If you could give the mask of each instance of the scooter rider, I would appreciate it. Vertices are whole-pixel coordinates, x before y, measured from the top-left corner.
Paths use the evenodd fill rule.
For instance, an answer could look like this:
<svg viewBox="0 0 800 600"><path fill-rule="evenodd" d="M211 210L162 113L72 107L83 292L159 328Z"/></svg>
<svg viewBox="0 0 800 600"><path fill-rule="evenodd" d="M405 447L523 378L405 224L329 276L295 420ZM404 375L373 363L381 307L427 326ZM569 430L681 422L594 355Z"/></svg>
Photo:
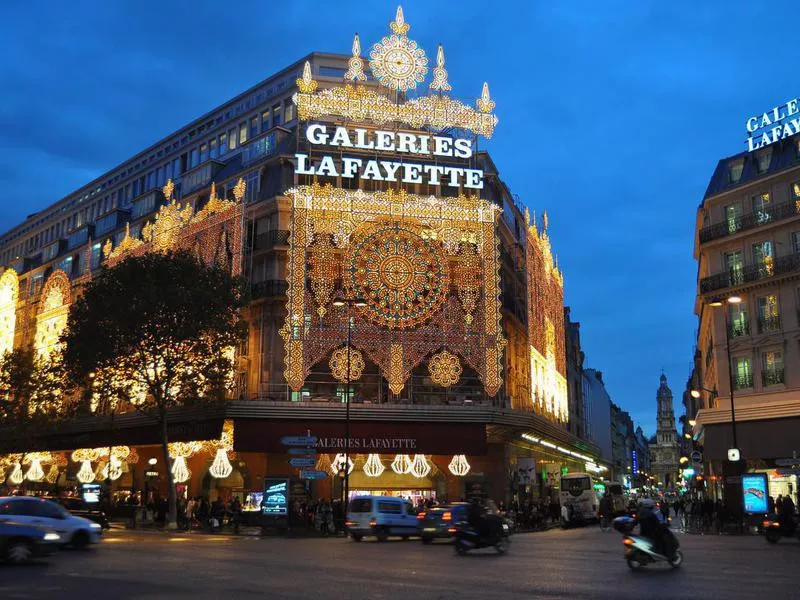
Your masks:
<svg viewBox="0 0 800 600"><path fill-rule="evenodd" d="M665 554L665 537L664 532L667 527L666 519L652 499L647 498L640 502L638 510L638 520L641 535L652 540L657 553Z"/></svg>

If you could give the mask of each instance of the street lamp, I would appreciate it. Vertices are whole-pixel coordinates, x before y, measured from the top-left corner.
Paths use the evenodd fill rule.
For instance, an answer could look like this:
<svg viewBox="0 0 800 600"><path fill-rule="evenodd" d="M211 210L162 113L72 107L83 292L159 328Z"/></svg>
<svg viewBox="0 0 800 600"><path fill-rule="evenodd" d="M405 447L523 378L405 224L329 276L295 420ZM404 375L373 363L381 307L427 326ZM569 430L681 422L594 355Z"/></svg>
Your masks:
<svg viewBox="0 0 800 600"><path fill-rule="evenodd" d="M732 360L730 346L730 335L728 317L727 311L723 311L726 341L726 350L729 373L730 401L733 449L738 450L738 444L735 414L734 391L734 377L733 373L734 367ZM725 303L733 305L740 304L743 300L738 296L730 296L724 301L717 299L708 304L715 308L723 307Z"/></svg>
<svg viewBox="0 0 800 600"><path fill-rule="evenodd" d="M344 498L343 513L346 521L349 498L349 468L350 460L349 456L350 444L350 394L352 325L352 306L362 308L367 306L366 302L357 298L349 298L339 297L332 302L332 306L339 307L347 306L347 355L346 378L346 391L345 402L346 406L345 425L345 448L344 469Z"/></svg>

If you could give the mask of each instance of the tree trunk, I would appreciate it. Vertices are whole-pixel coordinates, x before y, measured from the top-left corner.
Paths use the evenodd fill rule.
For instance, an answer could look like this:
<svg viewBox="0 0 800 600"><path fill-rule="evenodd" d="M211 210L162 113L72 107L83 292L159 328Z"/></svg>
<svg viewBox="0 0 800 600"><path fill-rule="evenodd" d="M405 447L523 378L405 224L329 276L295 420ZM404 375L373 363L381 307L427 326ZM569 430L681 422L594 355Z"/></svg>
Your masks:
<svg viewBox="0 0 800 600"><path fill-rule="evenodd" d="M166 519L166 529L171 530L177 529L177 511L176 492L171 462L169 457L168 444L167 416L165 410L159 413L161 423L162 453L165 466L168 485L168 511Z"/></svg>

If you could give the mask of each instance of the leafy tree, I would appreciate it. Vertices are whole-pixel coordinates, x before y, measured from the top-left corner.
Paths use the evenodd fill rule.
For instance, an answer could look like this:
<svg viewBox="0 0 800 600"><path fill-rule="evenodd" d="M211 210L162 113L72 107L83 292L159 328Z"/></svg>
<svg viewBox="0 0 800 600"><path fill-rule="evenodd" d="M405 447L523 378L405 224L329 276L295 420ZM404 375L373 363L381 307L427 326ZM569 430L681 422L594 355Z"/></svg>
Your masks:
<svg viewBox="0 0 800 600"><path fill-rule="evenodd" d="M65 365L76 383L91 378L93 409L101 411L136 409L154 418L159 427L163 457L169 484L168 528L176 524L176 496L168 450L168 411L172 408L224 400L233 383L233 350L244 337L247 329L240 315L243 299L241 282L222 267L206 265L186 250L129 257L92 279L71 307L66 332L63 337Z"/></svg>
<svg viewBox="0 0 800 600"><path fill-rule="evenodd" d="M64 372L60 355L57 353L49 359L41 359L29 347L11 351L0 357L0 431L0 451L6 452L12 449L29 449L37 436L47 432L59 421L71 415L73 406L70 400L70 392L64 381ZM5 478L6 482L10 472L6 469Z"/></svg>

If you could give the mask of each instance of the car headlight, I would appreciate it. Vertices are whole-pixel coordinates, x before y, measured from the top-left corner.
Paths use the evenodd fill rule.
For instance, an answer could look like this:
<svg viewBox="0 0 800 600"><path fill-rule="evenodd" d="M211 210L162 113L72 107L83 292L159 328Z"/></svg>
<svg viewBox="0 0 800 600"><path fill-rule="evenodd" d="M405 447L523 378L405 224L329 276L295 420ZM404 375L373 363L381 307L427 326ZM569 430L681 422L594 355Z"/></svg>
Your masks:
<svg viewBox="0 0 800 600"><path fill-rule="evenodd" d="M54 532L48 532L44 534L44 541L59 541L60 539L60 535Z"/></svg>
<svg viewBox="0 0 800 600"><path fill-rule="evenodd" d="M97 530L101 529L101 525L96 523L91 523L90 526L91 529L97 529Z"/></svg>
<svg viewBox="0 0 800 600"><path fill-rule="evenodd" d="M504 523L502 525L504 531L508 531L509 529L509 528L508 524Z"/></svg>

